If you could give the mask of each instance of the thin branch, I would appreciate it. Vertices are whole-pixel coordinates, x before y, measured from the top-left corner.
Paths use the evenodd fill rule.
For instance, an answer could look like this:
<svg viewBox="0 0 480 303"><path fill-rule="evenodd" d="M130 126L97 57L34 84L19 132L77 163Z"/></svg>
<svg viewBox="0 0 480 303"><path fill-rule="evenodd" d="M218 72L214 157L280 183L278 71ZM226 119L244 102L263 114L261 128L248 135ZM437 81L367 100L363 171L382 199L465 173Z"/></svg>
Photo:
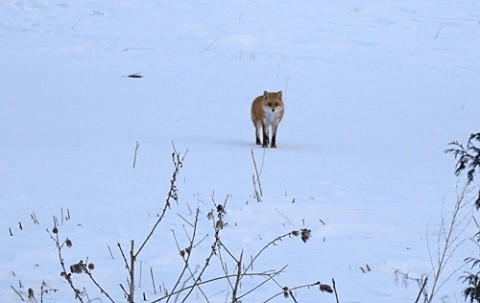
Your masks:
<svg viewBox="0 0 480 303"><path fill-rule="evenodd" d="M334 278L332 278L332 285L334 292L336 300L336 303L339 303L339 300L337 291L336 284Z"/></svg>
<svg viewBox="0 0 480 303"><path fill-rule="evenodd" d="M415 303L418 303L421 296L424 291L425 288L427 284L428 277L424 277L426 278L424 279L422 285L420 289L417 297L415 301Z"/></svg>
<svg viewBox="0 0 480 303"><path fill-rule="evenodd" d="M169 191L166 198L164 207L161 214L157 220L142 244L140 246L138 250L134 256L136 258L140 253L148 242L154 233L160 223L163 219L167 211L170 207L171 200L177 201L178 199L176 186L176 182L180 169L183 165L183 161L188 151L188 149L182 157L180 155L176 150L173 144L174 152L172 153L172 157L174 164L174 171L171 178L171 183Z"/></svg>
<svg viewBox="0 0 480 303"><path fill-rule="evenodd" d="M85 267L85 272L89 277L90 279L101 292L103 294L111 301L109 302L115 303L115 302L111 297L99 284L94 278L90 270L87 270Z"/></svg>
<svg viewBox="0 0 480 303"><path fill-rule="evenodd" d="M220 235L219 237L220 230L221 228L214 222L215 235L214 236L215 240L211 247L211 250L209 255L206 259L203 267L200 272L198 276L195 280L193 285L189 290L189 291L185 297L182 301L183 302L187 301L186 300L190 295L195 287L202 284L201 279L206 269L210 263L211 258L215 255L216 251L216 249L220 241Z"/></svg>
<svg viewBox="0 0 480 303"><path fill-rule="evenodd" d="M229 274L231 275L226 275L217 277L203 281L195 281L195 283L184 288L178 290L174 292L168 294L151 302L151 303L155 303L160 302L166 299L171 296L179 293L184 291L193 289L199 286L222 280L230 278L233 278L237 276L237 274ZM257 276L263 277L275 274L275 272L270 274L262 273L250 273L245 276L255 277L259 277Z"/></svg>
<svg viewBox="0 0 480 303"><path fill-rule="evenodd" d="M258 183L259 193L260 193L260 197L263 197L263 193L260 180L261 170L259 172L257 165L254 154L253 149L251 149L251 153L254 166L256 177L256 183ZM263 158L262 161L262 165L261 169L263 169ZM264 153L263 156L265 154L265 150L264 149ZM254 180L254 185L255 183L255 178Z"/></svg>
<svg viewBox="0 0 480 303"><path fill-rule="evenodd" d="M237 294L239 286L241 279L241 272L243 256L243 251L242 249L239 260L237 263L237 273L235 285L233 289L232 296L232 303L234 303L238 302L237 298Z"/></svg>
<svg viewBox="0 0 480 303"><path fill-rule="evenodd" d="M198 208L196 214L194 221L194 224L192 234L189 245L185 250L181 250L175 235L174 231L172 231L173 234L179 250L180 254L182 257L184 261L184 265L174 286L171 291L172 293L175 292L182 278L186 271L189 266L189 262L191 255L193 244L195 240L197 230L197 226L199 217L200 210ZM166 302L170 301L168 300L172 297L168 298Z"/></svg>
<svg viewBox="0 0 480 303"><path fill-rule="evenodd" d="M151 281L152 281L153 291L155 295L157 294L156 290L156 286L154 276L153 269L154 268L150 267Z"/></svg>
<svg viewBox="0 0 480 303"><path fill-rule="evenodd" d="M267 277L267 279L261 283L249 290L237 298L238 299L240 299L246 296L259 288L271 280L276 282L274 278L284 271L287 267L289 265L284 265L280 270L276 271L273 272L269 274L265 274ZM247 275L248 277L248 274Z"/></svg>
<svg viewBox="0 0 480 303"><path fill-rule="evenodd" d="M136 141L134 152L134 155L132 168L135 168L136 166L137 156L138 150L140 145L138 141Z"/></svg>
<svg viewBox="0 0 480 303"><path fill-rule="evenodd" d="M462 218L460 211L465 207L466 203L464 200L468 189L468 184L466 184L457 195L457 199L454 206L450 219L447 223L443 214L441 219L440 234L438 238L437 249L437 259L435 265L432 258L427 236L427 245L433 273L433 280L431 289L426 301L429 303L433 302L433 298L441 288L448 280L453 275L451 274L441 281L440 278L444 271L447 264L456 250L463 241L459 241L460 235L464 232L466 227L463 228L459 231L461 224L466 221L467 216Z"/></svg>
<svg viewBox="0 0 480 303"><path fill-rule="evenodd" d="M244 275L252 268L253 264L255 261L267 248L286 237L291 236L295 233L293 232L289 232L274 239L265 245L252 259L249 264L244 270Z"/></svg>
<svg viewBox="0 0 480 303"><path fill-rule="evenodd" d="M59 260L62 270L61 276L63 276L68 283L68 284L75 294L75 299L76 299L83 303L83 299L80 296L80 290L75 287L71 278L71 273L67 273L67 272L64 260L62 254L62 249L63 243L61 246L59 239L58 228L56 227L55 226L54 231L55 236L52 235L48 229L47 228L47 233L50 235L51 239L55 242L57 250Z"/></svg>
<svg viewBox="0 0 480 303"><path fill-rule="evenodd" d="M26 301L25 300L22 296L14 287L15 286L10 285L10 286L15 293L19 296L22 301Z"/></svg>
<svg viewBox="0 0 480 303"><path fill-rule="evenodd" d="M121 243L117 243L117 247L118 246L124 261L125 265L126 268L129 273L131 271L130 268L129 264L122 248L120 244Z"/></svg>
<svg viewBox="0 0 480 303"><path fill-rule="evenodd" d="M177 217L178 216L186 223L193 228L194 226L193 224L189 222L186 218L184 218L181 214L177 213Z"/></svg>
<svg viewBox="0 0 480 303"><path fill-rule="evenodd" d="M223 257L222 250L223 249L218 249L218 254L219 258L223 271L225 275L228 275L228 271L227 264L224 260ZM229 285L231 290L233 291L234 287L233 283L232 283L231 279L227 278L227 281ZM226 249L221 242L219 245L219 248L223 247L224 248ZM227 250L228 254L231 254L228 252Z"/></svg>
<svg viewBox="0 0 480 303"><path fill-rule="evenodd" d="M294 290L296 290L304 288L309 288L320 285L322 284L320 282L317 282L309 284L293 287L294 288L286 288L282 289L282 291L272 296L266 300L261 302L266 303L281 295L284 295L286 289L287 290L290 292Z"/></svg>
<svg viewBox="0 0 480 303"><path fill-rule="evenodd" d="M134 297L135 289L135 269L136 255L134 252L134 240L131 240L130 257L130 268L129 272L130 278L129 290L129 294L127 299L129 303L134 303L134 301L135 295Z"/></svg>

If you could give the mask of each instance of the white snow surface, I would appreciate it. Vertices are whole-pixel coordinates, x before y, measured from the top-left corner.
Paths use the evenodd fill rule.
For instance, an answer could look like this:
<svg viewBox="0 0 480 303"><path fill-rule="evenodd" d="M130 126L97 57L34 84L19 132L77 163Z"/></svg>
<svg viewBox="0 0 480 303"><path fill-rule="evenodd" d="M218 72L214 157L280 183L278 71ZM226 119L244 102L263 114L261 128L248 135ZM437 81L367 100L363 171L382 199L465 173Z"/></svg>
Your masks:
<svg viewBox="0 0 480 303"><path fill-rule="evenodd" d="M183 266L172 231L182 248L187 246L196 207L200 209L197 240L190 263L192 269L203 266L212 244L213 226L206 214L214 207L212 199L223 204L227 198L225 223L220 236L233 255L248 260L271 240L294 229L311 228L313 237L306 243L297 238L287 238L266 250L255 262L253 270L257 272L288 267L276 279L242 298L242 302L263 302L286 286L291 288L319 281L331 285L334 277L340 302L414 302L419 290L417 283L394 274L401 271L413 279L432 274L442 217L448 218L463 179L453 175L455 159L443 152L452 140L464 141L478 129L480 81L480 1L343 1L168 1L81 1L1 0L0 5L0 183L0 302L22 302L14 287L26 301L31 287L39 303L42 282L55 291L43 295L43 302L75 302L74 294L62 277L57 251L49 233L58 217L60 238L70 238L74 246L62 250L66 266L87 259L95 264L93 275L116 302L127 302L119 284L126 286L128 275L117 243L128 253L131 239L140 244L154 225L167 197L172 171L172 145L186 157L177 181L178 198L137 260L137 302L152 302L164 294L153 292L150 269L154 272L156 285L171 290ZM286 111L277 136L278 149L264 149L256 145L249 111L252 99L266 91L284 91ZM474 244L468 240L476 230L463 220L459 237L467 240L455 250L440 280L444 283L435 296L437 302L463 302L463 258L479 254ZM229 302L231 288L224 280L204 287L209 302ZM297 302L335 302L335 297L316 288L295 290ZM72 278L92 302L109 302L84 274ZM262 203L254 198L252 149L261 172ZM223 275L218 258L214 256L203 280ZM244 279L239 293L244 293L264 280ZM186 302L207 301L197 290ZM231 274L236 265L222 252ZM136 166L132 168L136 141L139 145ZM294 302L281 296L270 302ZM140 72L142 79L126 77ZM462 216L469 218L469 205ZM180 283L190 283L185 276Z"/></svg>

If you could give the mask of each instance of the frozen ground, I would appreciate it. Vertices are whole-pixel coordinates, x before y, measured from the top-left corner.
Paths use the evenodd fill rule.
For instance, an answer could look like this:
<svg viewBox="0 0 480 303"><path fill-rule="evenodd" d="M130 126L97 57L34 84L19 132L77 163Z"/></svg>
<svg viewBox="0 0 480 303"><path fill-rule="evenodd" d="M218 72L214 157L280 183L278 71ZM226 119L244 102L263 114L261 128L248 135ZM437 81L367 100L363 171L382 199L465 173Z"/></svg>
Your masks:
<svg viewBox="0 0 480 303"><path fill-rule="evenodd" d="M45 229L53 229L53 217L69 210L71 218L60 226L61 235L72 239L74 246L64 251L67 265L88 257L97 266L93 273L118 302L125 302L120 286L127 278L117 243L128 249L130 239L140 242L150 230L165 199L170 183L172 142L181 153L189 149L177 184L179 199L141 258L143 272L137 302L144 291L150 302L161 295L153 295L148 269L154 268L157 283L170 289L182 265L171 230L186 244L182 226L194 217L189 208L201 207L199 237L213 233L206 215L213 206L211 195L220 204L228 195L226 227L222 232L232 251L250 256L275 237L297 228L311 228L314 237L305 245L298 239L284 240L259 258L255 270L277 269L289 264L277 282L290 287L336 278L340 302L414 302L419 289L413 280L406 286L394 274L397 270L415 278L431 273L430 255L436 258L438 231L443 209L447 216L454 203L457 179L453 174L454 160L443 152L449 141L466 139L471 132L478 131L480 64L479 59L480 3L469 1L324 1L320 3L279 1L50 1L3 0L0 4L0 216L1 227L0 302L21 302L11 285L26 298L27 288L33 288L38 298L42 281L59 292L45 296L44 302L74 302L73 294L59 275L61 271L55 246ZM262 174L263 203L257 203L253 195L251 149L260 163L264 152L254 144L254 130L249 119L250 102L265 90L284 90L286 114L278 133L278 149L266 149ZM461 269L438 291L436 302L462 302ZM336 302L332 295L304 289L297 292L299 302ZM468 241L451 259L444 278L461 265L463 258L477 251ZM244 298L249 302L262 302L281 288L270 284ZM208 288L210 302L225 302L228 287ZM191 266L202 265L211 245L205 242L198 249ZM107 302L94 286L85 281L90 298ZM132 166L135 142L140 142L135 170ZM125 77L140 72L141 80ZM211 276L221 273L213 265ZM462 237L467 238L474 232L468 229ZM41 224L30 220L34 213Z"/></svg>

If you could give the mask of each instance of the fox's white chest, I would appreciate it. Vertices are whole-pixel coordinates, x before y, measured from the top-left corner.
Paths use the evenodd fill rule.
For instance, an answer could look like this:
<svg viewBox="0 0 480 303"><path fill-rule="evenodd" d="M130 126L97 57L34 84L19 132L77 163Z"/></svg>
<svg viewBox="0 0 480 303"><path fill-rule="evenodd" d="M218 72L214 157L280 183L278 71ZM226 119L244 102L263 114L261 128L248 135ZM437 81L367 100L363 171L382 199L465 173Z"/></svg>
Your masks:
<svg viewBox="0 0 480 303"><path fill-rule="evenodd" d="M267 127L273 125L278 125L279 121L280 123L281 115L280 110L281 109L277 108L273 111L272 112L272 108L268 107L264 107L264 122Z"/></svg>

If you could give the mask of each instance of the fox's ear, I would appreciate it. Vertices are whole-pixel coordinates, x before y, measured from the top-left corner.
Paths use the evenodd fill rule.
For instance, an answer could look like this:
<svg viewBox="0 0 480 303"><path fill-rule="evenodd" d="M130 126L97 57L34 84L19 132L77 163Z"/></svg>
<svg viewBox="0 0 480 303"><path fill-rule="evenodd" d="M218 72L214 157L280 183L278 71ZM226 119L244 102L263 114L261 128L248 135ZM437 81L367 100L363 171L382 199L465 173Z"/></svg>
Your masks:
<svg viewBox="0 0 480 303"><path fill-rule="evenodd" d="M268 97L268 92L266 91L264 91L263 95L266 100Z"/></svg>
<svg viewBox="0 0 480 303"><path fill-rule="evenodd" d="M277 93L280 98L282 97L282 91L280 91Z"/></svg>

